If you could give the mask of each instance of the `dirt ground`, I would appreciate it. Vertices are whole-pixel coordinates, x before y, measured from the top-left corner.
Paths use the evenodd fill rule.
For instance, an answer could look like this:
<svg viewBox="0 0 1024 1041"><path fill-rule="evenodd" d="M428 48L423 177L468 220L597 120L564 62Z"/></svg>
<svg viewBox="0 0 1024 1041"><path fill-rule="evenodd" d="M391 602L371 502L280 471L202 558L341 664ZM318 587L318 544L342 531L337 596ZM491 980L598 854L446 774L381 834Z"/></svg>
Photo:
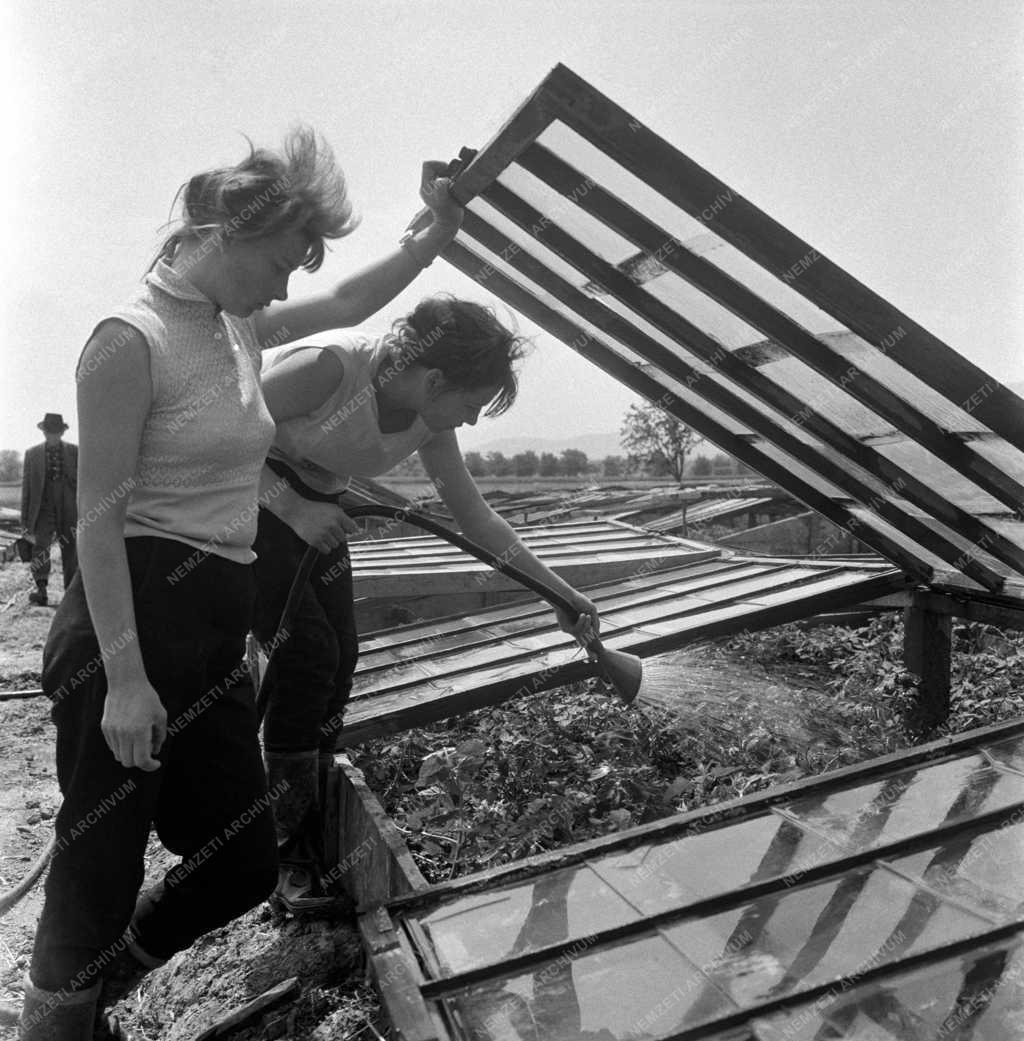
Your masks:
<svg viewBox="0 0 1024 1041"><path fill-rule="evenodd" d="M186 1041L223 1016L288 977L299 977L303 987L301 997L282 1011L269 1013L251 1029L232 1035L242 1041L283 1037L300 1041L372 1039L386 1033L374 994L366 982L360 943L355 930L345 923L282 921L265 905L207 936L149 976L136 994L118 1010L138 1041ZM54 730L49 719L49 703L43 698L0 702L0 892L5 892L22 878L48 842L60 798L53 765ZM38 688L42 649L55 607L29 606L27 598L32 586L26 564L0 564L0 692ZM43 892L41 881L0 923L0 1002L20 1007L22 982L28 962ZM147 854L147 880L156 881L174 860L154 840ZM59 573L50 580L50 605L59 604L62 588ZM0 1041L16 1037L14 1029L0 1025Z"/></svg>

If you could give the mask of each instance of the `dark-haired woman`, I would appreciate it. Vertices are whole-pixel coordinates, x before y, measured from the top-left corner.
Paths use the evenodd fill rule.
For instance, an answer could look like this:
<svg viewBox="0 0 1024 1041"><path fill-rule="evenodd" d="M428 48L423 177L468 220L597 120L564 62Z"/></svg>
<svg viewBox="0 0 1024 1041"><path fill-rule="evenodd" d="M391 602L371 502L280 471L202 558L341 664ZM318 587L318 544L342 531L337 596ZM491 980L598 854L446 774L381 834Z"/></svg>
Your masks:
<svg viewBox="0 0 1024 1041"><path fill-rule="evenodd" d="M413 279L424 261L454 235L461 211L450 202L440 164L426 164L421 192L436 221L383 260L313 300L266 308L287 298L288 277L298 268L315 271L323 259L326 241L347 235L355 225L343 178L328 148L308 129L292 132L282 153L254 149L239 165L198 174L181 189L182 216L134 299L99 322L78 360L80 569L56 613L44 653L43 679L57 729L57 774L64 800L56 821L56 843L26 989L19 1036L32 1041L91 1038L106 1022L96 1011L123 994L143 973L265 899L277 881L277 846L260 750L252 691L238 666L255 604L252 570L259 478L275 431L259 383L261 349L318 331L359 323ZM166 847L183 858L156 887L138 899L151 824Z"/></svg>
<svg viewBox="0 0 1024 1041"><path fill-rule="evenodd" d="M256 572L259 590L256 633L264 643L273 637L289 587L308 543L322 550L286 635L276 645L273 685L263 733L270 785L285 789L274 805L281 856L281 876L274 899L292 912L315 911L331 903L317 876L317 771L330 761L358 655L348 551L338 526L355 527L336 503L350 476L376 477L416 451L461 530L469 538L561 592L576 608L572 615L556 612L560 628L584 642L598 633L599 619L593 603L554 574L524 546L512 528L486 504L465 466L455 434L456 428L508 410L517 396L515 367L522 341L499 322L491 310L471 302L440 296L426 299L411 314L395 323L392 333L376 340L352 336L333 346L290 348L263 374L266 401L279 425L267 466L289 486L259 511Z"/></svg>

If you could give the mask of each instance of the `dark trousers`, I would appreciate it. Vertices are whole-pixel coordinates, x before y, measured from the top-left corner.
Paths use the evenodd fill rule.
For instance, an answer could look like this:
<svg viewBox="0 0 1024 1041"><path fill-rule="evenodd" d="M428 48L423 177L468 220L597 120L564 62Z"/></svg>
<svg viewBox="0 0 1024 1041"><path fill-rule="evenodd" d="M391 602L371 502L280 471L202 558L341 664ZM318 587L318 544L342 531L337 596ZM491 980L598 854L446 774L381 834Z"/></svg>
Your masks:
<svg viewBox="0 0 1024 1041"><path fill-rule="evenodd" d="M328 554L319 554L286 633L278 637L270 679L271 689L264 725L264 745L268 753L331 752L342 725L343 712L349 696L358 655L358 638L355 624L351 568L347 544ZM288 593L307 546L287 525L266 509L260 509L255 550L258 558L254 566L258 592L254 632L264 647L275 637Z"/></svg>
<svg viewBox="0 0 1024 1041"><path fill-rule="evenodd" d="M77 567L77 560L75 534L75 506L73 498L62 482L47 481L33 534L35 539L30 568L36 585L47 586L51 569L50 552L52 543L56 540L60 548L64 585L65 589L69 588Z"/></svg>
<svg viewBox="0 0 1024 1041"><path fill-rule="evenodd" d="M47 880L45 902L37 932L31 970L32 982L47 990L88 987L99 976L131 920L144 873L143 857L152 823L165 847L183 858L142 901L134 930L138 944L154 958L166 958L264 900L278 880L276 838L259 747L253 691L241 663L254 600L252 568L209 555L189 569L201 554L186 545L162 538L126 539L139 644L147 676L168 713L168 737L160 754L161 768L153 773L119 765L99 729L107 687L99 647L89 618L81 577L76 576L56 613L44 652L43 688L54 702L52 716L57 728L57 773L64 800L56 820L57 847Z"/></svg>

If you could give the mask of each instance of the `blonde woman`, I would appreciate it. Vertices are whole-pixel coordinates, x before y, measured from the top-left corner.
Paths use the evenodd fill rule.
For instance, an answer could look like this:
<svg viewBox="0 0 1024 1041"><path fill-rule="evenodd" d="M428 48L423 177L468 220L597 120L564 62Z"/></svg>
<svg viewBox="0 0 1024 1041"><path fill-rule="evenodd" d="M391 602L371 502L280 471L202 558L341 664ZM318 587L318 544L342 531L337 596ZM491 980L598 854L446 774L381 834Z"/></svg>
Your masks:
<svg viewBox="0 0 1024 1041"><path fill-rule="evenodd" d="M307 128L290 134L281 153L256 148L237 165L198 173L181 189L182 216L134 299L99 322L78 362L79 480L79 571L57 611L44 654L43 685L54 702L58 778L64 799L56 821L56 844L25 993L20 1037L42 1041L101 1036L107 1022L97 1011L124 994L143 973L265 899L277 881L277 846L257 734L253 693L238 665L254 606L253 558L259 476L275 430L260 388L261 348L363 320L404 287L454 233L460 211L450 203L439 164L426 164L421 192L436 220L410 242L319 297L287 304L289 278L296 269L315 271L323 261L326 242L350 234L355 224L344 181L329 149ZM156 887L138 899L151 824L166 847L183 858Z"/></svg>

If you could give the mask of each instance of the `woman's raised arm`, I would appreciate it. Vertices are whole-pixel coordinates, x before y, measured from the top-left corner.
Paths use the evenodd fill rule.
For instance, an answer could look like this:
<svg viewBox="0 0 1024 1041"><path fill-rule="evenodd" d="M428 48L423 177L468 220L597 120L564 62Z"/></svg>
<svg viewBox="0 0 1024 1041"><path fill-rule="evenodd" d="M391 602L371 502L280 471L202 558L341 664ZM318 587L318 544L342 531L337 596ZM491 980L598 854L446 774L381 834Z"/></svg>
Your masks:
<svg viewBox="0 0 1024 1041"><path fill-rule="evenodd" d="M413 282L419 274L455 236L462 222L463 209L450 195L450 179L441 175L447 164L431 161L423 164L420 196L433 213L433 222L387 255L337 284L333 290L299 301L278 304L256 313L253 318L258 341L266 347L289 343L328 330L359 325L385 306Z"/></svg>

